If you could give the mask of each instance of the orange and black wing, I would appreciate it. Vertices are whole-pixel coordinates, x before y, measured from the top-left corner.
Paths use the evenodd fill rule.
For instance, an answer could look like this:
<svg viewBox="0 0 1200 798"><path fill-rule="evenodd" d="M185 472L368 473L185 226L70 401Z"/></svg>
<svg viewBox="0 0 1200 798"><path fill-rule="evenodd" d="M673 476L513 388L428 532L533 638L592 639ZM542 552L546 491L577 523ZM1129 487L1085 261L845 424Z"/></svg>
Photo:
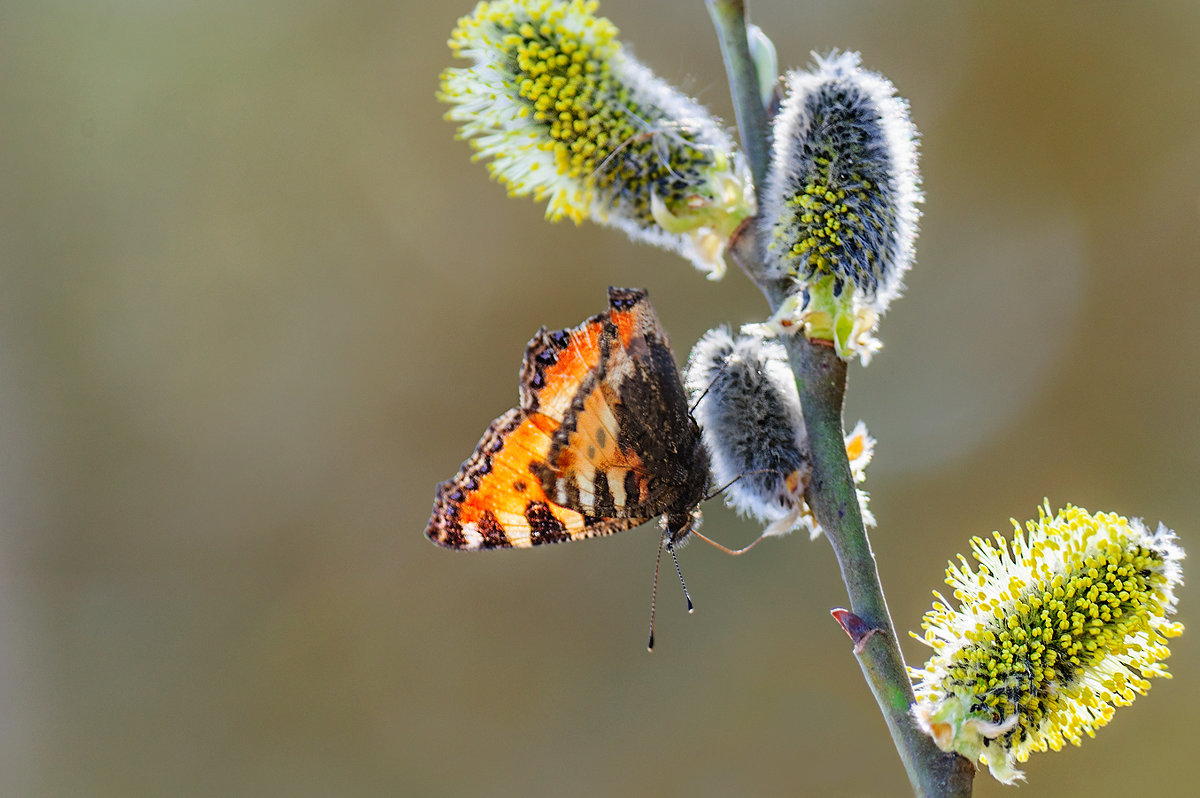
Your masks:
<svg viewBox="0 0 1200 798"><path fill-rule="evenodd" d="M682 381L665 336L644 291L611 288L608 311L588 319L576 328L547 332L543 327L528 345L521 374L520 405L493 422L457 476L439 485L426 536L439 545L460 549L521 547L608 534L638 525L666 511L698 503L707 484L708 460L688 411Z"/></svg>
<svg viewBox="0 0 1200 798"><path fill-rule="evenodd" d="M594 365L578 386L564 410L559 396L555 408L563 415L544 463L535 467L546 493L558 503L589 515L610 518L646 518L673 511L683 512L692 509L702 499L708 480L708 458L688 409L685 389L665 335L644 290L610 289L610 314L594 337Z"/></svg>
<svg viewBox="0 0 1200 798"><path fill-rule="evenodd" d="M439 485L426 534L434 543L456 549L523 547L608 534L642 524L653 516L609 518L558 503L547 496L541 478L553 440L580 389L597 367L605 337L625 335L626 341L633 330L630 313L611 307L609 311L592 317L573 329L553 331L540 330L527 346L521 374L520 406L497 418L482 437L476 449L455 477Z"/></svg>
<svg viewBox="0 0 1200 798"><path fill-rule="evenodd" d="M605 519L590 517L548 499L534 471L535 466L544 462L556 424L540 414L513 409L495 421L484 434L476 451L454 478L439 485L426 534L431 541L445 547L466 550L531 546L608 534L635 526L649 519Z"/></svg>

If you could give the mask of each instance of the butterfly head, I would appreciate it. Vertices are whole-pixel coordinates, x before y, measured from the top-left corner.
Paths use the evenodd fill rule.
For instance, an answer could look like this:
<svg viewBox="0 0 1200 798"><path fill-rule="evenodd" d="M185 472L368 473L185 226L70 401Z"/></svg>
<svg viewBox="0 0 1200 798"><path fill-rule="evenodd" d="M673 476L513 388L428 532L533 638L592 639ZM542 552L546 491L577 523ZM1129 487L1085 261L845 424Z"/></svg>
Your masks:
<svg viewBox="0 0 1200 798"><path fill-rule="evenodd" d="M701 527L702 513L698 508L692 508L685 511L677 511L664 514L660 520L663 546L672 549L678 549L690 542L693 532Z"/></svg>

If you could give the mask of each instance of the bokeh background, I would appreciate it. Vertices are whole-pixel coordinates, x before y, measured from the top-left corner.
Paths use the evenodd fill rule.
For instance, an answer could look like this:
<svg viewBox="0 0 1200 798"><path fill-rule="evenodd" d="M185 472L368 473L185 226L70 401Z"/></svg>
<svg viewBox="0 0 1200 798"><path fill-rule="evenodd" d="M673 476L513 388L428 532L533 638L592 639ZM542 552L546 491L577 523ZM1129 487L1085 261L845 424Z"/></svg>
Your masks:
<svg viewBox="0 0 1200 798"><path fill-rule="evenodd" d="M436 483L452 475L492 418L514 404L523 345L538 326L566 327L603 308L608 284L647 286L681 359L708 326L761 319L766 306L740 273L709 284L681 260L592 225L548 224L534 201L509 200L458 140L434 97L451 27L471 2L20 2L0 10L0 778L3 796L643 796L906 795L903 771L830 608L846 602L827 543L791 536L734 560L698 544L681 555L698 611L689 617L668 573L660 597L657 651L644 651L655 529L544 550L457 555L422 538ZM887 346L870 368L852 367L847 420L865 419L880 443L868 484L880 524L872 538L898 629L916 629L947 562L970 538L1033 516L1042 498L1165 521L1200 552L1200 147L1200 6L1193 3L760 2L752 10L788 66L808 63L810 50L858 49L912 101L927 193L917 267L880 330ZM1182 593L1180 619L1193 628L1174 645L1174 673L1080 748L1033 757L1021 796L1193 795L1200 680L1196 578ZM634 53L727 119L733 118L713 33L701 2L604 1ZM710 501L706 531L733 546L757 530ZM984 774L977 796L1011 794ZM904 640L910 662L924 661L923 646Z"/></svg>

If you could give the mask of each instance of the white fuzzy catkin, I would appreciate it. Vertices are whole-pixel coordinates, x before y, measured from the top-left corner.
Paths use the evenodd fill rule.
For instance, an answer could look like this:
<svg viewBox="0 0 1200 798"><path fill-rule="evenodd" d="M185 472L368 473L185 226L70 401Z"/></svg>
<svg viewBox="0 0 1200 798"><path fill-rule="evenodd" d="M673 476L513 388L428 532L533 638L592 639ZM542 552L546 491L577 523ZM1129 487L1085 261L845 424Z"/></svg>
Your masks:
<svg viewBox="0 0 1200 798"><path fill-rule="evenodd" d="M861 68L858 53L833 53L826 57L816 56L813 71L791 71L785 78L786 96L774 124L772 160L767 182L762 219L769 227L769 241L777 268L804 284L831 273L838 284L853 284L860 300L881 316L889 301L900 291L902 277L912 263L918 216L916 204L920 199L915 129L909 117L907 102L896 95L895 87L883 76Z"/></svg>
<svg viewBox="0 0 1200 798"><path fill-rule="evenodd" d="M915 127L909 118L908 105L886 78L861 68L858 53L836 53L816 57L811 71L790 71L785 77L785 98L773 122L771 161L763 193L760 232L766 244L766 267L778 278L792 281L792 294L767 324L773 330L803 331L808 338L831 341L842 359L859 356L865 365L882 344L873 333L892 299L900 294L903 278L913 260L920 196Z"/></svg>
<svg viewBox="0 0 1200 798"><path fill-rule="evenodd" d="M714 482L724 488L727 505L767 525L764 536L781 535L806 526L814 538L821 532L803 499L811 473L807 437L798 393L782 344L753 335L732 336L726 328L715 328L704 335L692 349L685 377L687 386L697 404L694 413L710 455ZM871 456L873 442L860 423L847 439L857 481ZM874 522L866 508L866 493L859 491L865 521Z"/></svg>

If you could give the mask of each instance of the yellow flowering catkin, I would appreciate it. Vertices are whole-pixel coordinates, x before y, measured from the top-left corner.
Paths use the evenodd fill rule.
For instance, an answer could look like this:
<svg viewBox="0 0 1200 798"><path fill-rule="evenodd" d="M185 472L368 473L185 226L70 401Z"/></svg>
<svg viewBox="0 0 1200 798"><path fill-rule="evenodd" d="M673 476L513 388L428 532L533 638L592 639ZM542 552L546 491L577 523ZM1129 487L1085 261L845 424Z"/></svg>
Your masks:
<svg viewBox="0 0 1200 798"><path fill-rule="evenodd" d="M449 42L454 55L475 62L472 67L447 69L442 73L440 99L455 106L446 116L460 123L460 137L470 139L480 158L488 159L488 170L514 195L547 200L548 218L590 219L623 230L633 238L677 251L714 277L724 272L724 245L737 224L754 210L749 178L742 157L720 125L705 109L672 88L623 50L612 22L595 14L597 3L580 0L501 0L479 4L471 15L461 18Z"/></svg>
<svg viewBox="0 0 1200 798"><path fill-rule="evenodd" d="M963 558L947 570L947 581L960 605L957 610L941 595L923 619L924 639L935 651L925 668L914 671L917 721L942 749L985 763L996 778L1008 784L1023 776L1016 767L1034 751L1059 750L1066 740L1075 744L1111 719L1116 707L1127 705L1150 688L1149 677L1168 676L1164 660L1170 655L1166 639L1181 634L1182 625L1168 620L1176 605L1175 588L1180 584L1182 551L1173 532L1161 525L1152 533L1140 520L1102 513L1094 514L1070 505L1052 517L1047 504L1022 532L1018 524L1011 544L997 533L992 541L972 539L975 569Z"/></svg>

